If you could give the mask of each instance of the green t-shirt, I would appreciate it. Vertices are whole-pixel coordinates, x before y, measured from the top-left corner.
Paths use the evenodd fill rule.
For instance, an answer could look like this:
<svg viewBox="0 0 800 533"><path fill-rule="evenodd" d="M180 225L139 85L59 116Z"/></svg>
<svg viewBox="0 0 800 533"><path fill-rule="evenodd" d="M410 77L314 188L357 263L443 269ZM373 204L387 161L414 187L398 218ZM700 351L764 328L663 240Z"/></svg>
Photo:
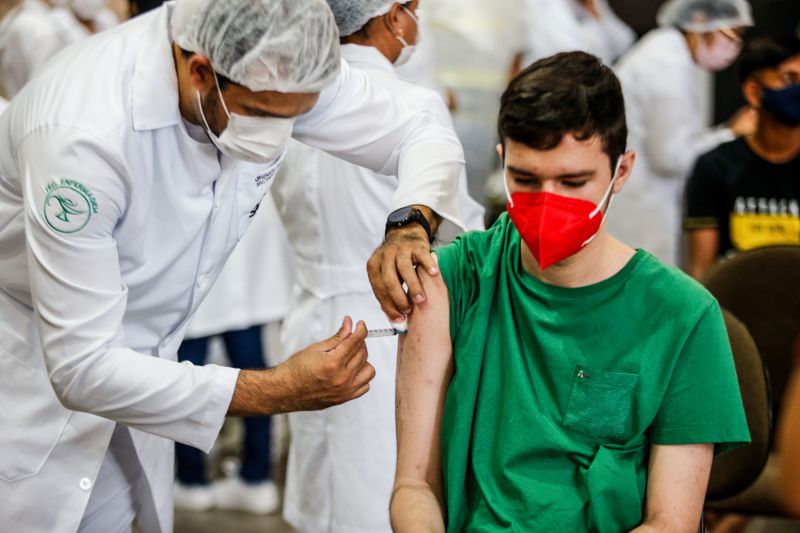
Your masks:
<svg viewBox="0 0 800 533"><path fill-rule="evenodd" d="M717 301L699 284L641 250L615 276L594 285L573 289L547 285L522 269L520 237L506 214L488 231L468 233L437 251L441 271L449 289L455 372L448 390L442 426L442 455L449 531L593 531L618 533L636 527L642 520L650 444L717 443L717 453L750 441L726 330Z"/></svg>

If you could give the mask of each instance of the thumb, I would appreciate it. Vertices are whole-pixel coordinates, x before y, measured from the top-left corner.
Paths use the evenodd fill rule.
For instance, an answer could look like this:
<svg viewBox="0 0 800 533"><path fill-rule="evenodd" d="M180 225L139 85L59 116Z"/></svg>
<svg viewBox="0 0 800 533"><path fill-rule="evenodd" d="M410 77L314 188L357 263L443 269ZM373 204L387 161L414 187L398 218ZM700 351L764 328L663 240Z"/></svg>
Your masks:
<svg viewBox="0 0 800 533"><path fill-rule="evenodd" d="M321 342L316 346L322 351L329 351L334 349L352 334L353 325L351 317L345 315L342 325L335 335Z"/></svg>

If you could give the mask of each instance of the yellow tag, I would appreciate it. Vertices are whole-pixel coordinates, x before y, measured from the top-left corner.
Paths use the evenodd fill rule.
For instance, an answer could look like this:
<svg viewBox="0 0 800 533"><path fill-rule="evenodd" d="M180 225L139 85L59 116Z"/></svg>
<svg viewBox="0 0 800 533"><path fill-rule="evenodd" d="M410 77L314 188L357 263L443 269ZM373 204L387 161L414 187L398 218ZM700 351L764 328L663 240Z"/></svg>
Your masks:
<svg viewBox="0 0 800 533"><path fill-rule="evenodd" d="M736 249L743 251L761 247L777 245L800 245L800 217L790 215L744 214L733 213L730 220L731 234L731 240Z"/></svg>

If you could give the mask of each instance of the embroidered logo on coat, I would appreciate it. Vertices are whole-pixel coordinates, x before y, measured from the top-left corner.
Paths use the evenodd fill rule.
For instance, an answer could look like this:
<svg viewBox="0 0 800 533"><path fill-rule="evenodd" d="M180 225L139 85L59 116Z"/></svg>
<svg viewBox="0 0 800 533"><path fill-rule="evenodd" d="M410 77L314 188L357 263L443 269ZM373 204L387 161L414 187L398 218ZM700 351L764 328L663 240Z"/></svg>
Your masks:
<svg viewBox="0 0 800 533"><path fill-rule="evenodd" d="M58 182L50 182L45 188L46 195L44 202L43 211L46 222L53 229L61 233L69 234L78 232L87 225L92 215L98 213L98 205L96 200L89 189L81 183L67 178L63 178Z"/></svg>

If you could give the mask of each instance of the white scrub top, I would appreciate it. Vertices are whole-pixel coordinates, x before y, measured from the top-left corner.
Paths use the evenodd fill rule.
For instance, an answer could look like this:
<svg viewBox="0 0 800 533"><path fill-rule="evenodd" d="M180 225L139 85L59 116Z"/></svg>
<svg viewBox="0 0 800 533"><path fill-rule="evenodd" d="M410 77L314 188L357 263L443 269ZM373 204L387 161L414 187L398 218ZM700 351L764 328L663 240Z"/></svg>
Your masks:
<svg viewBox="0 0 800 533"><path fill-rule="evenodd" d="M623 191L615 196L608 218L609 231L624 242L637 248L643 248L668 264L678 265L681 259L679 251L682 197L685 182L697 157L722 143L734 139L734 134L727 128L709 128L708 107L709 74L696 67L684 37L676 28L663 28L652 31L618 62L616 69L624 91L629 132L629 148L637 153L634 170Z"/></svg>
<svg viewBox="0 0 800 533"><path fill-rule="evenodd" d="M0 87L7 98L13 98L45 62L69 44L50 14L50 7L40 0L24 0L21 4L7 13L0 22Z"/></svg>
<svg viewBox="0 0 800 533"><path fill-rule="evenodd" d="M273 189L294 252L297 280L282 332L284 359L311 342L334 334L346 313L356 320L364 320L370 329L391 327L370 289L365 263L384 239L384 223L391 210L391 199L398 185L397 179L334 158L322 152L294 143ZM369 361L377 369L368 394L352 402L320 411L289 414L291 439L284 506L284 517L296 530L311 533L391 532L388 510L396 457L394 414L394 391L397 338L368 339ZM342 46L342 56L354 69L364 72L375 86L382 87L421 112L429 112L447 127L453 127L444 102L436 92L403 81L390 63L376 48L350 44ZM459 192L467 229L482 229L484 209L467 195L464 175Z"/></svg>
<svg viewBox="0 0 800 533"><path fill-rule="evenodd" d="M526 40L523 58L526 66L538 60L561 52L582 51L598 56L605 64L610 65L626 51L636 40L635 32L616 15L605 0L596 0L601 15L598 20L576 0L525 0Z"/></svg>
<svg viewBox="0 0 800 533"><path fill-rule="evenodd" d="M176 363L176 353L190 317L209 290L231 251L247 229L277 170L278 162L266 165L244 164L221 155L212 145L195 141L187 133L178 106L178 86L168 28L173 3L71 46L41 71L0 117L0 411L0 521L22 531L74 532L81 520L117 422L127 427L150 493L142 496L155 502L155 517L143 516L143 533L172 530L173 440L208 451L225 418L238 375L237 369ZM452 224L461 225L456 193L464 156L456 137L429 116L409 108L344 64L335 84L323 92L315 109L298 119L294 136L353 162L386 173L401 171L392 206L427 204Z"/></svg>

